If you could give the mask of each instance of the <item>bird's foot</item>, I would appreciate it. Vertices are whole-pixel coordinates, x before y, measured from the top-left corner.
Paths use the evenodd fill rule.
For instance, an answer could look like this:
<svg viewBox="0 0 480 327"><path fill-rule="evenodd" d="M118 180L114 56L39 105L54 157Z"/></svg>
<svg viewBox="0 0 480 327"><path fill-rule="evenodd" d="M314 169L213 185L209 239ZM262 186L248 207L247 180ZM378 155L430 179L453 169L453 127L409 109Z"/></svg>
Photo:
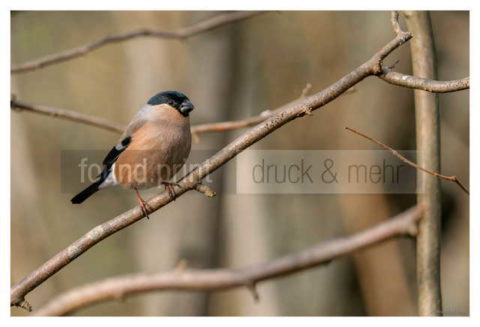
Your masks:
<svg viewBox="0 0 480 327"><path fill-rule="evenodd" d="M137 200L144 216L148 219L149 219L149 215L148 214L149 212L153 212L153 208L144 200L141 197L137 190Z"/></svg>
<svg viewBox="0 0 480 327"><path fill-rule="evenodd" d="M168 192L173 201L175 201L177 197L174 187L176 186L179 187L181 186L177 183L173 182L163 182L161 183L165 186L165 190L168 190Z"/></svg>

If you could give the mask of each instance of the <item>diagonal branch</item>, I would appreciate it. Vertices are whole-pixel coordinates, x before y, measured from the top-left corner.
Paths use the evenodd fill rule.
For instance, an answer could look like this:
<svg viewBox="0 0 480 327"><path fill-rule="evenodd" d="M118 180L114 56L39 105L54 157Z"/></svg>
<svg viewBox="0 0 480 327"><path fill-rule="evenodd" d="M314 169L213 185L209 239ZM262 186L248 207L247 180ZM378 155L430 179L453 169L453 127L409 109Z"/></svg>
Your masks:
<svg viewBox="0 0 480 327"><path fill-rule="evenodd" d="M276 113L261 123L248 130L188 174L179 182L179 186L176 190L177 197L192 189L208 175L224 165L238 154L250 146L289 122L309 114L334 100L346 91L367 77L378 74L381 70L382 60L401 45L410 40L411 36L407 31L399 34L376 53L367 61L325 89L320 92L305 98L299 99L276 110ZM94 228L67 247L12 287L11 292L11 305L18 305L24 301L24 296L41 284L46 280L103 239L144 218L142 211L138 206ZM148 200L149 206L155 211L173 201L166 191Z"/></svg>
<svg viewBox="0 0 480 327"><path fill-rule="evenodd" d="M445 180L451 181L457 184L465 193L469 194L469 190L464 186L456 176L449 176L443 175L433 171L426 169L411 161L403 156L397 151L389 146L369 136L354 129L349 127L344 127L348 130L380 146L389 151L396 157L400 160L417 169L425 172L429 174Z"/></svg>
<svg viewBox="0 0 480 327"><path fill-rule="evenodd" d="M46 305L34 313L38 316L66 315L85 307L97 303L142 293L149 292L167 290L198 291L212 291L223 290L238 287L251 287L262 281L269 280L309 269L321 265L356 251L402 235L415 234L417 221L421 218L421 208L413 207L404 212L375 226L350 236L342 237L319 243L305 250L267 262L234 269L214 269L174 271L154 274L137 274L110 278L75 288L49 301Z"/></svg>
<svg viewBox="0 0 480 327"><path fill-rule="evenodd" d="M108 36L81 46L37 59L16 66L11 69L11 74L21 73L35 70L44 67L73 59L84 55L99 48L109 44L121 42L141 37L152 37L168 39L178 39L182 40L217 28L229 24L252 17L259 14L264 13L261 11L238 11L219 15L196 24L171 31L166 31L147 29L143 29L136 31Z"/></svg>

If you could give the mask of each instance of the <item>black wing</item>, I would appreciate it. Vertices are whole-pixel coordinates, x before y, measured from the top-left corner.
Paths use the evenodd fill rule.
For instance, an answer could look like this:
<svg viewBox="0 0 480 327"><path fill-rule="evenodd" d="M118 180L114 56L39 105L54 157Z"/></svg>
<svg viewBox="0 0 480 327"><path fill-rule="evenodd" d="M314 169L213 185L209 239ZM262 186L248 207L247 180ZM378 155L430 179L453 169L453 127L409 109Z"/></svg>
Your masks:
<svg viewBox="0 0 480 327"><path fill-rule="evenodd" d="M109 165L111 166L117 159L120 154L127 148L131 141L131 136L127 136L127 137L122 140L122 141L112 148L103 161L103 165L107 166Z"/></svg>
<svg viewBox="0 0 480 327"><path fill-rule="evenodd" d="M106 156L103 161L104 169L101 174L101 177L106 178L110 172L112 166L118 158L119 155L127 148L131 141L131 136L127 136L120 142L110 150L110 151Z"/></svg>
<svg viewBox="0 0 480 327"><path fill-rule="evenodd" d="M112 166L115 162L120 154L127 148L131 141L131 136L126 136L122 141L112 148L103 161L103 171L99 175L95 181L91 185L71 199L71 203L77 204L81 203L95 193L102 187L102 183L107 179L111 171Z"/></svg>

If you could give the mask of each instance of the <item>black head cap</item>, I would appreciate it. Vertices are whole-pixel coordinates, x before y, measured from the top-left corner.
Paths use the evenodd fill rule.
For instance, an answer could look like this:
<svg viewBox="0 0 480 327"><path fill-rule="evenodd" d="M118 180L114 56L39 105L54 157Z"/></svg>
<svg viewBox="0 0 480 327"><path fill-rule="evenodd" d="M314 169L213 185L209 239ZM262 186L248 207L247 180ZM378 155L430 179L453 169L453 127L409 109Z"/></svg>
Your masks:
<svg viewBox="0 0 480 327"><path fill-rule="evenodd" d="M150 105L155 105L166 104L171 106L178 110L183 116L187 117L194 108L193 104L191 102L186 95L180 92L176 91L166 91L157 94L149 99L150 100L146 103Z"/></svg>

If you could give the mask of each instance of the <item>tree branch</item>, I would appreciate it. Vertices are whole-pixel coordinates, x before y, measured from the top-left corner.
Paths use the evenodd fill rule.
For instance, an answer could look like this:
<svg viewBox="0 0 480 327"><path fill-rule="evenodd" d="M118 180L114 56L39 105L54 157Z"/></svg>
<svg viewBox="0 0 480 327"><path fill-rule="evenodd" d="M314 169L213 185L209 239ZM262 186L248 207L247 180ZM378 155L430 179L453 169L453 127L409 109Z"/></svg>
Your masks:
<svg viewBox="0 0 480 327"><path fill-rule="evenodd" d="M10 103L12 110L19 112L26 111L63 119L100 128L118 133L122 133L126 126L116 123L114 123L106 119L84 114L76 111L48 106L45 105L33 104L20 100L12 99ZM253 126L264 121L276 113L278 111L271 111L267 110L259 115L235 121L228 121L195 125L191 127L191 132L194 134L198 134L217 131L225 131L249 127Z"/></svg>
<svg viewBox="0 0 480 327"><path fill-rule="evenodd" d="M124 125L113 123L105 119L80 113L75 111L48 106L43 105L33 104L13 98L11 101L11 109L18 112L25 110L29 112L41 114L72 121L100 128L119 133L123 132L125 128ZM244 128L253 126L264 121L280 111L278 110L265 110L259 115L246 118L235 121L229 121L201 124L195 125L191 127L191 132L196 136L201 133L227 131L231 130ZM355 88L351 88L342 94L349 94L355 92Z"/></svg>
<svg viewBox="0 0 480 327"><path fill-rule="evenodd" d="M10 103L12 110L20 112L24 110L45 115L64 119L88 125L94 126L118 133L123 133L125 126L110 121L106 119L88 115L75 111L57 108L49 106L35 104L31 104L20 100L12 99Z"/></svg>
<svg viewBox="0 0 480 327"><path fill-rule="evenodd" d="M380 146L389 151L396 157L403 162L417 169L425 172L429 174L445 180L451 181L457 184L465 193L469 194L469 191L463 184L456 176L450 176L442 175L436 172L426 169L411 161L403 156L397 151L389 146L369 136L354 129L349 127L344 127L348 130Z"/></svg>
<svg viewBox="0 0 480 327"><path fill-rule="evenodd" d="M441 81L424 78L417 77L396 72L392 71L388 68L384 68L382 74L378 75L378 77L387 82L394 85L399 86L415 89L422 90L434 93L445 93L458 91L462 90L469 89L470 85L470 81L469 76L459 80Z"/></svg>
<svg viewBox="0 0 480 327"><path fill-rule="evenodd" d="M237 11L239 12L228 13L219 15L188 27L184 27L171 31L163 31L148 29L143 29L136 31L108 36L103 38L72 49L67 50L24 63L14 67L10 70L12 74L21 73L34 70L51 65L67 61L86 54L94 50L109 44L121 42L140 37L152 37L168 39L178 39L182 40L217 28L229 24L252 17L264 12L260 11Z"/></svg>
<svg viewBox="0 0 480 327"><path fill-rule="evenodd" d="M201 270L177 269L169 272L153 274L137 274L110 278L75 288L51 300L43 307L33 314L40 316L65 315L85 307L96 303L120 298L141 293L166 290L196 291L215 291L228 289L236 287L249 287L263 281L280 277L312 268L324 264L353 252L379 243L395 237L416 233L416 222L421 218L421 208L413 207L404 212L373 227L350 236L342 237L319 243L303 251L268 262L257 264L235 269L207 269Z"/></svg>
<svg viewBox="0 0 480 327"><path fill-rule="evenodd" d="M225 131L243 128L250 127L258 124L259 123L264 121L270 117L275 113L271 111L264 111L262 114L235 121L228 121L222 122L201 124L192 126L191 132L196 134L215 131Z"/></svg>
<svg viewBox="0 0 480 327"><path fill-rule="evenodd" d="M425 78L408 75L392 71L390 68L386 68L384 67L378 77L387 82L393 85L422 90L434 93L445 93L458 91L470 88L470 81L468 77L459 80L443 81L439 81L432 79ZM401 27L399 21L399 14L396 10L391 13L391 21L392 27L396 34L398 35L405 32Z"/></svg>
<svg viewBox="0 0 480 327"><path fill-rule="evenodd" d="M418 203L424 204L424 219L420 222L417 240L417 269L418 303L419 316L437 316L442 315L442 309L440 273L441 215L441 192L439 178L417 171L417 194ZM440 172L440 120L437 95L416 89L414 93L415 99L416 133L417 140L418 164L428 170ZM436 79L435 53L430 16L427 11L421 12L405 12L406 20L408 28L415 36L411 44L411 51L413 70L413 74L423 78Z"/></svg>
<svg viewBox="0 0 480 327"><path fill-rule="evenodd" d="M407 31L398 35L375 54L367 61L325 89L320 92L305 98L299 99L276 110L276 113L261 123L248 130L188 174L179 183L180 187L176 188L177 197L194 188L201 180L233 158L239 153L289 122L309 114L332 101L366 77L378 74L381 70L382 60L397 48L409 40L411 36ZM24 300L24 296L57 272L103 239L144 218L142 211L138 206L94 228L24 278L11 288L11 305L19 305ZM167 192L163 192L148 201L149 206L155 211L171 202L171 198Z"/></svg>

